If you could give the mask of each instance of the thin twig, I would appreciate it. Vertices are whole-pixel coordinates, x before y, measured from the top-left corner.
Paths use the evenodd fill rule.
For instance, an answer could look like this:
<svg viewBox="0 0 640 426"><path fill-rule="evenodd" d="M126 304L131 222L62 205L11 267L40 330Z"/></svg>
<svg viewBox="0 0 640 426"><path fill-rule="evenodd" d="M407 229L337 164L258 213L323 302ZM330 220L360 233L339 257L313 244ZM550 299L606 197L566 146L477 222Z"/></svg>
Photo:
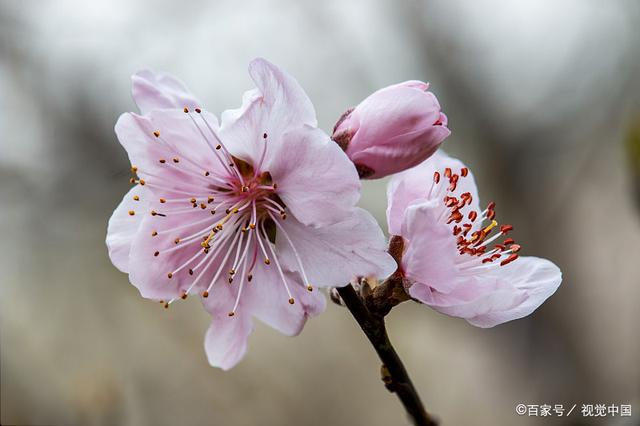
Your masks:
<svg viewBox="0 0 640 426"><path fill-rule="evenodd" d="M415 426L436 426L437 422L427 413L414 386L411 381L403 364L388 338L384 321L384 315L374 314L369 310L362 299L351 285L348 285L337 289L344 303L358 323L369 340L383 363L382 370L382 378L388 390L396 394L413 420Z"/></svg>

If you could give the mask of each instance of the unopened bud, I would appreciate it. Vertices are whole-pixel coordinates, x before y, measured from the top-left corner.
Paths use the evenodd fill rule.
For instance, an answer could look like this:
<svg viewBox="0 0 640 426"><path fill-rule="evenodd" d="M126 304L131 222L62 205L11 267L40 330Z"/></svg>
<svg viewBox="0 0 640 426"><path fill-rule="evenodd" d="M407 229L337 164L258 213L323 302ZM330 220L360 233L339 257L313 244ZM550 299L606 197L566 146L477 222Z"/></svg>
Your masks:
<svg viewBox="0 0 640 426"><path fill-rule="evenodd" d="M442 112L437 99L433 93L428 91L429 84L418 81L408 81L378 90L355 107L345 112L335 125L332 138L345 152L354 163L361 178L376 179L411 168L430 157L450 133L447 127L447 118Z"/></svg>

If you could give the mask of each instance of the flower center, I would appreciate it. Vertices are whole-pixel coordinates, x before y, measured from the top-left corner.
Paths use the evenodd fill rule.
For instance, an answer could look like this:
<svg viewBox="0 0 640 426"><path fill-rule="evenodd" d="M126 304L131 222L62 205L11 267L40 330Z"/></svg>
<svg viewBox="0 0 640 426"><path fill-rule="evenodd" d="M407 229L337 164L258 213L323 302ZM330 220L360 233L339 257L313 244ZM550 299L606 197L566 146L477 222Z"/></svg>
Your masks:
<svg viewBox="0 0 640 426"><path fill-rule="evenodd" d="M157 257L178 250L191 251L193 255L176 268L166 274L169 280L180 274L188 274L190 283L182 295L183 300L207 276L214 275L201 294L206 298L214 285L226 271L228 284L239 282L235 303L228 316L234 316L238 307L245 282L251 282L260 256L266 268L272 265L272 260L287 293L290 305L295 303L275 249L276 235L282 236L294 254L307 290L312 292L313 288L308 280L298 252L281 222L287 219L287 207L278 194L278 186L268 171L262 170L268 144L268 134L263 132L258 143L262 144L259 160L255 163L237 158L231 154L199 108L195 109L195 115L186 108L184 110L208 146L219 165L216 171L203 170L197 158L177 157L170 159L161 158L157 161L164 167L176 169L185 179L184 184L172 182L172 187L167 187L161 178L148 173L148 181L132 179L132 183L149 186L157 194L166 194L158 200L163 206L162 211L151 210L151 215L157 220L181 214L190 214L188 222L172 228L151 231L153 237L171 234L172 247L160 247L152 254ZM156 130L152 134L175 153L179 151ZM166 308L178 298L163 303ZM203 219L194 219L195 214L203 215ZM166 243L166 239L159 239L160 244ZM137 167L133 167L132 172L138 172ZM185 229L192 232L185 236Z"/></svg>
<svg viewBox="0 0 640 426"><path fill-rule="evenodd" d="M454 173L451 168L446 168L442 175L437 170L434 174L432 186L430 192L436 198L441 198L444 207L441 219L451 227L452 235L456 240L456 244L459 255L466 259L460 265L464 270L481 266L485 268L496 265L504 266L516 260L521 247L511 238L506 238L500 243L493 243L513 230L513 226L506 224L500 225L496 219L495 202L490 202L484 210L479 212L471 208L472 200L472 194L468 192L460 193L458 186L459 182L468 176L469 171L466 167L461 169L459 173Z"/></svg>

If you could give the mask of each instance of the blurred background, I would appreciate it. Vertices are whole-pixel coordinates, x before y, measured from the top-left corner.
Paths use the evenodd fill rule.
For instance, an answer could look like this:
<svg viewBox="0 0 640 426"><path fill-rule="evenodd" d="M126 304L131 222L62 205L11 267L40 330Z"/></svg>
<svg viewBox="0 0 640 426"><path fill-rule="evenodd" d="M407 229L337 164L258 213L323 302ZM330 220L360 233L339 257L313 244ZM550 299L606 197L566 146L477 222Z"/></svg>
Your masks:
<svg viewBox="0 0 640 426"><path fill-rule="evenodd" d="M90 1L0 1L0 424L16 425L408 425L400 404L379 382L379 362L347 310L330 303L325 315L309 322L299 338L287 338L260 324L252 336L248 355L235 369L226 373L208 366L202 343L209 319L196 299L177 304L167 311L142 297L110 263L104 241L107 221L128 187L128 160L112 129L120 113L136 109L130 97L130 74L141 68L164 70L179 76L216 113L239 106L242 92L252 87L245 68L252 58L263 55L298 78L315 104L321 126L328 132L341 113L379 87L409 79L429 80L450 120L451 135L445 149L467 163L477 176L483 200L495 199L500 215L516 225L515 238L524 245L525 254L550 258L564 270L564 281L558 292L531 317L484 331L415 304L402 304L387 318L391 336L428 408L448 425L640 425L640 83L640 5L637 1L553 0L329 1ZM632 404L633 417L582 418L577 411L569 418L518 417L515 404ZM384 225L385 181L366 182L362 202Z"/></svg>

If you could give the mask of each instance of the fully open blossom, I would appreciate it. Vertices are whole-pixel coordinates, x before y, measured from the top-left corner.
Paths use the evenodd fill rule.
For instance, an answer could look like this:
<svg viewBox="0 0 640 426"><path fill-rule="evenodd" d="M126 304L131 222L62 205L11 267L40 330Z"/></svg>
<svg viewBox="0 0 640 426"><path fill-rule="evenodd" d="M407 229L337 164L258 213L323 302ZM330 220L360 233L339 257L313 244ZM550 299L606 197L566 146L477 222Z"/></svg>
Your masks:
<svg viewBox="0 0 640 426"><path fill-rule="evenodd" d="M477 189L471 172L460 161L438 152L425 162L394 177L388 187L389 203L387 213L390 234L401 236L404 241L401 271L406 279L409 294L414 298L445 314L463 318L475 326L488 327L529 315L557 290L563 276L558 267L548 260L535 257L519 257L520 245L507 235L512 229L511 225L498 223L494 205L493 201L484 208L480 207Z"/></svg>
<svg viewBox="0 0 640 426"><path fill-rule="evenodd" d="M335 126L332 138L343 148L351 160L356 164L360 176L364 178L379 178L408 169L420 163L433 154L450 133L447 127L447 117L442 112L438 101L434 94L428 90L430 84L419 81L409 81L379 89L368 97L353 109L345 112Z"/></svg>
<svg viewBox="0 0 640 426"><path fill-rule="evenodd" d="M223 112L221 126L213 114L204 110L181 82L169 76L143 72L133 76L133 95L143 114L123 113L116 125L117 136L128 153L135 175L133 188L127 193L110 220L107 239L110 256L115 266L126 273L144 297L161 301L167 308L174 300L198 293L213 320L204 341L210 364L227 369L236 364L245 354L254 316L288 336L300 332L307 318L321 312L325 306L325 299L314 287L343 285L356 275L388 275L396 264L385 251L384 236L371 215L354 206L358 199L360 186L356 170L345 154L316 125L315 111L306 94L294 79L265 60L257 59L250 64L249 72L257 87L245 93L241 108Z"/></svg>

